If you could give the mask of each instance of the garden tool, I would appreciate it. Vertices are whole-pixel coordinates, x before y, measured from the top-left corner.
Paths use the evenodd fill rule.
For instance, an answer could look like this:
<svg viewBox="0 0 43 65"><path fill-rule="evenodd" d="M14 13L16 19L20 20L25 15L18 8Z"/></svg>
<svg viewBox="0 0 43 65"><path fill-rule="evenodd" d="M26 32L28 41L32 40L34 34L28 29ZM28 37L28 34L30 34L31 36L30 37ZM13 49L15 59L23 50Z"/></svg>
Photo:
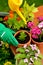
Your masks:
<svg viewBox="0 0 43 65"><path fill-rule="evenodd" d="M4 17L10 14L7 12L0 12L0 17Z"/></svg>
<svg viewBox="0 0 43 65"><path fill-rule="evenodd" d="M12 35L16 33L12 30L6 27L4 27L6 26L1 23L0 24L0 40L8 43L8 44L12 44L14 46L18 46L18 42L14 36Z"/></svg>
<svg viewBox="0 0 43 65"><path fill-rule="evenodd" d="M0 12L0 23L1 23L5 22L3 21L4 17L9 15L9 13L7 12Z"/></svg>
<svg viewBox="0 0 43 65"><path fill-rule="evenodd" d="M22 18L26 25L26 20L19 9L23 1L24 0L8 0L8 4L11 10L14 11Z"/></svg>

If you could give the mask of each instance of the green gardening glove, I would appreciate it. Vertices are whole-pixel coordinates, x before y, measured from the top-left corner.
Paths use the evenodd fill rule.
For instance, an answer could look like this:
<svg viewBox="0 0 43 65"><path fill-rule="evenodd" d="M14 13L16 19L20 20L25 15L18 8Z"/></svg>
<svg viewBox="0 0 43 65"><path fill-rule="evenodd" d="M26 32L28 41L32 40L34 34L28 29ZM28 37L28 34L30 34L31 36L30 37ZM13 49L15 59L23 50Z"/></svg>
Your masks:
<svg viewBox="0 0 43 65"><path fill-rule="evenodd" d="M0 24L0 40L8 43L9 44L11 44L15 46L18 46L18 42L14 36L12 35L16 33L14 31L10 29L5 27L1 22Z"/></svg>

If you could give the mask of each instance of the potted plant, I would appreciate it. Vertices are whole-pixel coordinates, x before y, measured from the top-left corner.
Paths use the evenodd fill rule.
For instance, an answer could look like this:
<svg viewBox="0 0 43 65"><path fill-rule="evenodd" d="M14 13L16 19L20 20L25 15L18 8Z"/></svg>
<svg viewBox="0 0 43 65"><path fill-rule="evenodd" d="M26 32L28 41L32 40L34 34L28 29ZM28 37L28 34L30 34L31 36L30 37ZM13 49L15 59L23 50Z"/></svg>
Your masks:
<svg viewBox="0 0 43 65"><path fill-rule="evenodd" d="M29 45L31 41L31 34L29 33L25 30L21 30L15 33L17 34L14 35L20 44L18 45L20 46L24 46L25 44Z"/></svg>
<svg viewBox="0 0 43 65"><path fill-rule="evenodd" d="M36 27L35 24L33 22L29 22L28 25L28 27L32 30L30 31L32 38L32 43L36 44L39 48L42 54L43 54L43 18L42 17L38 17L39 23ZM41 23L41 21L42 21L42 22Z"/></svg>
<svg viewBox="0 0 43 65"><path fill-rule="evenodd" d="M21 47L25 45L29 46L31 42L31 34L29 33L25 30L19 30L21 31L17 31L14 36L15 36L15 37L19 43L18 47ZM10 46L10 47L14 55L16 54L16 50L17 48L11 45Z"/></svg>
<svg viewBox="0 0 43 65"><path fill-rule="evenodd" d="M36 44L39 48L42 54L43 54L43 30L38 27L34 27L31 31L32 37L32 42Z"/></svg>
<svg viewBox="0 0 43 65"><path fill-rule="evenodd" d="M24 47L17 48L16 51L17 52L18 52L15 56L16 61L15 65L42 65L41 60L43 56L40 54L40 50L38 49L36 45L25 46L24 44Z"/></svg>

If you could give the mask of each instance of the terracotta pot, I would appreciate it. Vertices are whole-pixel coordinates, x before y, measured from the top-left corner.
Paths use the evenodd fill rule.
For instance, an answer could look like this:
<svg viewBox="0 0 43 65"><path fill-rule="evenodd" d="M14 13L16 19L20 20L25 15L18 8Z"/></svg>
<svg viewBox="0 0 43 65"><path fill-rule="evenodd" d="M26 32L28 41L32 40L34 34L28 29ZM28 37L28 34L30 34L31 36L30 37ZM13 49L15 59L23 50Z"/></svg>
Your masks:
<svg viewBox="0 0 43 65"><path fill-rule="evenodd" d="M43 55L43 42L37 42L32 39L32 43L37 45L40 50L40 51Z"/></svg>
<svg viewBox="0 0 43 65"><path fill-rule="evenodd" d="M21 30L17 32L16 33L14 36L18 35L21 31L22 31L26 32L29 36L30 38L28 42L24 44L19 43L18 47L22 47L26 44L28 47L30 45L31 41L31 34L28 32L24 30ZM10 47L14 55L18 52L16 52L17 47L10 45Z"/></svg>
<svg viewBox="0 0 43 65"><path fill-rule="evenodd" d="M34 22L36 26L38 22L37 16L38 17L43 17L43 5L38 7L38 12L34 13Z"/></svg>

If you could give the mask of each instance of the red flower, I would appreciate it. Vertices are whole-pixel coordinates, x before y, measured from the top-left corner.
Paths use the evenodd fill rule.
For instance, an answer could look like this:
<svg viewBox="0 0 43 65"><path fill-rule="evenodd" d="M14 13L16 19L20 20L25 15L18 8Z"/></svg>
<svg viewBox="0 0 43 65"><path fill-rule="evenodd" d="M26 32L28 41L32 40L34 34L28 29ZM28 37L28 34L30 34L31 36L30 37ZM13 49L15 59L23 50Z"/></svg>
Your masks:
<svg viewBox="0 0 43 65"><path fill-rule="evenodd" d="M19 17L17 17L17 21L20 21L22 19Z"/></svg>
<svg viewBox="0 0 43 65"><path fill-rule="evenodd" d="M8 20L8 16L5 16L3 20L6 21Z"/></svg>

